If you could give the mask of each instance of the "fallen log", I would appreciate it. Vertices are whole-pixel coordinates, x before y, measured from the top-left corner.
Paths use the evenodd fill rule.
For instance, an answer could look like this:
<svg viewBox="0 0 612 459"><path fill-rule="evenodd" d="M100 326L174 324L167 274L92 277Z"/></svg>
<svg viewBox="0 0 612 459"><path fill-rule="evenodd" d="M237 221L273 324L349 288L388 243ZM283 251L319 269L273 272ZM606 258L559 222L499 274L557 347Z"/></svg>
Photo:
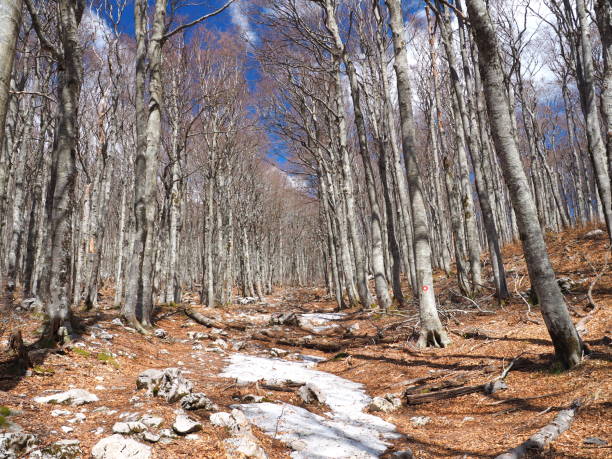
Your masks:
<svg viewBox="0 0 612 459"><path fill-rule="evenodd" d="M502 380L497 380L486 383L477 385L459 387L422 394L409 395L405 395L406 403L410 405L420 404L429 402L457 397L477 392L482 392L487 394L491 394L507 388L507 386Z"/></svg>
<svg viewBox="0 0 612 459"><path fill-rule="evenodd" d="M449 389L419 394L411 394L404 390L404 397L408 405L412 405L426 403L438 400L453 398L478 392L482 392L486 394L492 394L508 388L504 381L514 364L522 354L513 359L507 368L502 371L501 375L486 383L475 385L458 387L454 387ZM456 384L460 382L463 375L459 375L462 376L448 380L447 384Z"/></svg>
<svg viewBox="0 0 612 459"><path fill-rule="evenodd" d="M529 454L541 452L553 441L559 437L563 432L569 429L575 418L581 406L581 401L578 399L573 401L569 408L560 411L550 424L545 426L520 445L496 457L496 459L519 459Z"/></svg>
<svg viewBox="0 0 612 459"><path fill-rule="evenodd" d="M215 328L224 329L229 328L241 331L245 331L248 326L241 324L227 324L210 318L190 308L185 308L184 313L191 319L200 324L209 328Z"/></svg>
<svg viewBox="0 0 612 459"><path fill-rule="evenodd" d="M417 383L411 385L404 390L404 396L428 393L464 386L467 381L467 374L460 374L453 377L443 380L427 384L428 383Z"/></svg>
<svg viewBox="0 0 612 459"><path fill-rule="evenodd" d="M325 352L338 352L346 347L337 343L324 342L301 339L292 339L281 337L269 336L263 333L256 333L252 335L252 339L261 341L274 343L278 345L284 345L294 347L319 350Z"/></svg>

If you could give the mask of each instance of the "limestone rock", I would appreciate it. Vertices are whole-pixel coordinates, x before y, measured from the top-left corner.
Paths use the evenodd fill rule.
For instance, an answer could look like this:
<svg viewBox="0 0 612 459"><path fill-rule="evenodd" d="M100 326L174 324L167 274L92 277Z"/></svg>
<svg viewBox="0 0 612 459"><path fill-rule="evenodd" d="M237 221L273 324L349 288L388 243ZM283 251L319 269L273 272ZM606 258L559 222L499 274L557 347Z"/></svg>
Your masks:
<svg viewBox="0 0 612 459"><path fill-rule="evenodd" d="M189 331L188 334L189 339L198 341L201 340L208 339L209 337L209 335L207 333L194 331Z"/></svg>
<svg viewBox="0 0 612 459"><path fill-rule="evenodd" d="M154 416L147 414L140 419L141 424L142 423L148 427L153 427L157 428L161 426L163 424L164 420L162 417Z"/></svg>
<svg viewBox="0 0 612 459"><path fill-rule="evenodd" d="M156 443L160 441L161 437L161 435L155 434L151 432L147 431L145 431L143 435L143 439L146 441L153 443Z"/></svg>
<svg viewBox="0 0 612 459"><path fill-rule="evenodd" d="M168 368L164 370L149 369L142 372L137 378L137 389L146 389L148 395L159 396L165 398L170 404L191 393L193 386L191 382L184 377L180 369L176 368Z"/></svg>
<svg viewBox="0 0 612 459"><path fill-rule="evenodd" d="M374 397L371 402L368 408L370 412L376 412L378 411L386 413L393 412L396 408L392 402L383 397Z"/></svg>
<svg viewBox="0 0 612 459"><path fill-rule="evenodd" d="M413 452L409 449L405 449L407 450L398 451L391 454L391 457L397 459L412 459L413 457Z"/></svg>
<svg viewBox="0 0 612 459"><path fill-rule="evenodd" d="M177 434L183 435L191 433L198 431L202 429L202 424L183 414L179 414L176 419L172 427Z"/></svg>
<svg viewBox="0 0 612 459"><path fill-rule="evenodd" d="M82 452L79 440L73 439L71 440L61 440L54 443L34 452L34 453L29 456L29 459L78 459L82 457Z"/></svg>
<svg viewBox="0 0 612 459"><path fill-rule="evenodd" d="M131 421L133 422L118 422L113 425L112 432L120 434L129 434L140 433L146 430L147 426L141 422L137 422Z"/></svg>
<svg viewBox="0 0 612 459"><path fill-rule="evenodd" d="M431 418L427 416L414 416L410 418L410 420L414 426L423 426L427 424L431 421Z"/></svg>
<svg viewBox="0 0 612 459"><path fill-rule="evenodd" d="M183 409L187 410L191 410L204 409L210 411L216 410L219 408L203 393L193 393L186 396L181 399L181 405Z"/></svg>
<svg viewBox="0 0 612 459"><path fill-rule="evenodd" d="M227 457L236 458L268 459L268 456L263 449L257 442L256 438L255 438L253 434L247 436L237 437L224 440L224 445L227 453Z"/></svg>
<svg viewBox="0 0 612 459"><path fill-rule="evenodd" d="M35 435L19 432L0 433L0 459L15 459L21 457L32 449L37 443Z"/></svg>
<svg viewBox="0 0 612 459"><path fill-rule="evenodd" d="M303 402L308 404L316 402L321 403L325 403L325 396L323 392L315 385L309 382L308 384L301 386L298 392L299 395L303 401Z"/></svg>
<svg viewBox="0 0 612 459"><path fill-rule="evenodd" d="M76 406L99 401L99 398L94 394L88 392L82 389L72 389L67 391L47 396L34 397L34 401L38 403L61 404Z"/></svg>
<svg viewBox="0 0 612 459"><path fill-rule="evenodd" d="M99 441L92 449L91 453L93 458L98 459L151 459L151 448L148 446L129 438L125 438L118 434L116 434Z"/></svg>
<svg viewBox="0 0 612 459"><path fill-rule="evenodd" d="M167 337L167 333L164 329L160 328L158 328L154 330L154 336L156 336L158 338L162 339Z"/></svg>
<svg viewBox="0 0 612 459"><path fill-rule="evenodd" d="M299 326L299 320L297 314L290 312L285 313L277 313L272 315L270 322L273 325L288 325Z"/></svg>

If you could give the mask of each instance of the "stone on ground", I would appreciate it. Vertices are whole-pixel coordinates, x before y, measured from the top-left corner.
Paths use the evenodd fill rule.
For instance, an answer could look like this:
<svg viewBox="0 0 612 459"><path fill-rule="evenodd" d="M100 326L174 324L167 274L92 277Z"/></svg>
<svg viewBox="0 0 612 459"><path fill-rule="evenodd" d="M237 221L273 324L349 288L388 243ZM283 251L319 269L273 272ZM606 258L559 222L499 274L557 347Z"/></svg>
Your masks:
<svg viewBox="0 0 612 459"><path fill-rule="evenodd" d="M19 432L0 433L0 458L5 459L15 459L21 457L32 449L37 443L35 435Z"/></svg>
<svg viewBox="0 0 612 459"><path fill-rule="evenodd" d="M188 395L187 395L181 399L181 405L183 409L188 410L193 410L204 409L209 411L213 411L219 408L203 393L193 393Z"/></svg>
<svg viewBox="0 0 612 459"><path fill-rule="evenodd" d="M126 438L118 434L116 434L99 441L93 448L91 454L94 459L147 459L151 458L151 449L150 447L132 439Z"/></svg>
<svg viewBox="0 0 612 459"><path fill-rule="evenodd" d="M176 419L172 427L177 434L184 435L198 431L202 429L202 424L199 422L183 414L179 414Z"/></svg>
<svg viewBox="0 0 612 459"><path fill-rule="evenodd" d="M99 398L94 394L82 389L72 389L67 391L47 396L43 396L35 397L34 400L38 403L61 404L76 406L99 401Z"/></svg>
<svg viewBox="0 0 612 459"><path fill-rule="evenodd" d="M168 368L163 370L152 369L146 370L139 375L137 379L137 389L147 389L147 394L165 398L170 404L191 393L193 386L191 382L184 377L180 369L176 368Z"/></svg>

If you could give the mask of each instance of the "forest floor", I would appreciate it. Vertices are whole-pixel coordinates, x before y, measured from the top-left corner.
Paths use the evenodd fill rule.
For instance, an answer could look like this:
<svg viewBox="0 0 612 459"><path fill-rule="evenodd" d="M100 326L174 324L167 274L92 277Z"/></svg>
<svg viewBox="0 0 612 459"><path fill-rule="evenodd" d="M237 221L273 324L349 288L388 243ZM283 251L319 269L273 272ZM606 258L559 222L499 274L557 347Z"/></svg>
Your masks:
<svg viewBox="0 0 612 459"><path fill-rule="evenodd" d="M76 314L83 327L72 349L32 354L40 361L23 377L0 374L0 404L12 410L8 420L37 435L43 445L63 439L79 439L85 458L98 441L108 436L122 413L149 413L165 418L164 428L172 424L177 406L157 397L147 397L135 387L138 374L150 368L180 367L198 392L203 392L225 412L249 394L262 395L269 402L286 402L321 415L329 410L325 404L305 405L295 389L271 390L263 384L219 376L229 364L229 358L238 354L290 360L304 355L321 357L316 369L363 385L363 389L370 397L402 392L418 383L416 393L432 393L450 381L472 386L493 380L513 362L505 381L508 389L488 395L482 392L414 405L404 404L395 411L371 413L394 425L402 437L389 441L387 455L410 448L417 458L450 457L492 457L516 446L551 421L559 411L580 398L583 405L570 429L560 436L541 457L602 458L612 456L611 388L612 272L607 269L608 251L605 238L585 240L586 228L546 236L556 273L575 282L565 297L576 322L589 311L587 293L595 278L591 294L598 308L588 324L584 339L592 352L578 368L565 373L553 362L553 349L538 307L532 306L518 295L530 287L519 243L503 248L512 298L500 307L491 295L468 300L456 294L456 279L437 274L436 285L441 313L453 344L445 349L415 349L414 340L418 324L415 306L385 314L374 311L347 310L326 323L309 326L269 324L275 313L293 312L297 315L334 312L335 305L321 290L302 288L280 290L259 303L210 309L191 304L191 308L216 321L218 330L197 324L183 313L183 305L158 307L156 326L165 330L168 337L143 336L113 322L119 311L110 307L112 289L102 290L100 309ZM154 458L225 457L223 441L229 436L228 430L208 423L209 412L201 410L190 413L204 425L196 438L151 444ZM67 416L50 415L58 406L35 403L34 397L72 388L85 389L98 395L100 401L80 407L62 407L73 413ZM280 432L269 435L254 427L256 437L270 458L288 458L292 450L279 440ZM40 318L23 313L22 331L27 344L35 341ZM198 342L187 334L198 330L210 336ZM86 419L70 423L67 418L82 410ZM608 444L590 444L584 440L595 437Z"/></svg>

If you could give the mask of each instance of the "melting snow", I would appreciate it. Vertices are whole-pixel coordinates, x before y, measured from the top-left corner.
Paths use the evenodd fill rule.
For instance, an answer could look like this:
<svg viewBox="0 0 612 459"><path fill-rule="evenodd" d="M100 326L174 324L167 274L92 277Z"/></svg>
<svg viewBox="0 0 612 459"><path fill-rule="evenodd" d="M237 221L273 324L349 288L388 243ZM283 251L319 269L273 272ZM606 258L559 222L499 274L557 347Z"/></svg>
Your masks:
<svg viewBox="0 0 612 459"><path fill-rule="evenodd" d="M230 359L230 364L220 376L237 378L239 382L254 382L262 379L276 382L284 380L299 383L308 383L318 388L331 412L323 416L316 415L302 408L287 404L278 404L268 403L237 405L252 422L268 434L276 437L293 448L292 458L376 458L384 452L389 444L382 439L399 438L394 426L378 417L363 412L372 399L364 392L361 384L324 372L309 368L312 362L290 362L278 359L264 358L235 353Z"/></svg>

